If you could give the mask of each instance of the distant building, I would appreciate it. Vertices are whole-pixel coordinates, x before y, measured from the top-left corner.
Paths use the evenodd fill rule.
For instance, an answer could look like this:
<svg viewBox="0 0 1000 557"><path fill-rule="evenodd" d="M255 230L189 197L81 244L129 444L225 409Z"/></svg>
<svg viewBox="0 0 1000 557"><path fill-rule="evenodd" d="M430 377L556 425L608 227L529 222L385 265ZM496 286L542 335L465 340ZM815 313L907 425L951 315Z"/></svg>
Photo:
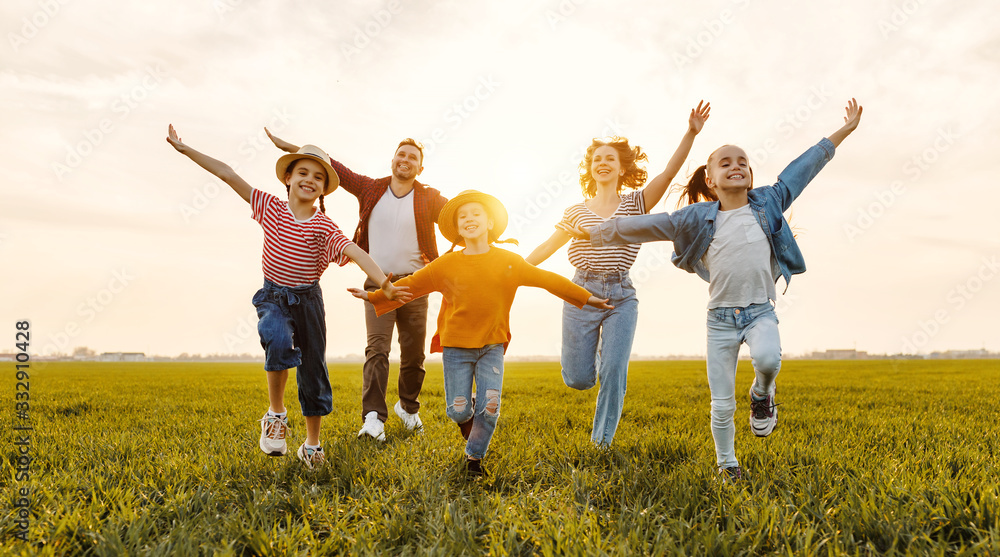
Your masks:
<svg viewBox="0 0 1000 557"><path fill-rule="evenodd" d="M928 355L928 359L983 359L996 357L996 355L991 353L984 349L980 349L978 350L950 350L943 352L934 352Z"/></svg>
<svg viewBox="0 0 1000 557"><path fill-rule="evenodd" d="M16 357L16 354L10 353L0 353L0 362L10 362L15 361Z"/></svg>
<svg viewBox="0 0 1000 557"><path fill-rule="evenodd" d="M848 360L869 359L869 354L865 351L859 351L851 349L837 349L833 350L827 350L824 352L812 352L812 359L844 360Z"/></svg>
<svg viewBox="0 0 1000 557"><path fill-rule="evenodd" d="M147 359L144 353L124 352L104 352L96 360L104 362L145 362Z"/></svg>

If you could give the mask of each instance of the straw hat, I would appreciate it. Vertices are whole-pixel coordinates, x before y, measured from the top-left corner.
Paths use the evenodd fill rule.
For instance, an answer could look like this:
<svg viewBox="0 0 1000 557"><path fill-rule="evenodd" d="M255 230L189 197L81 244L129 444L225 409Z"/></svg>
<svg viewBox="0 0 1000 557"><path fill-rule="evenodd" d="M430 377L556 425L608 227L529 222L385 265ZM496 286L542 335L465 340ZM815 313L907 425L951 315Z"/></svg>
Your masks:
<svg viewBox="0 0 1000 557"><path fill-rule="evenodd" d="M328 154L320 148L314 145L308 145L301 146L297 153L291 153L280 156L276 164L276 175L283 185L285 184L285 175L294 162L300 159L309 158L317 161L321 163L328 175L327 185L324 191L324 195L328 195L338 187L340 182L339 177L330 164L330 158Z"/></svg>
<svg viewBox="0 0 1000 557"><path fill-rule="evenodd" d="M496 197L474 190L466 190L449 200L440 211L438 222L440 232L452 243L461 246L465 246L465 239L460 236L456 224L456 213L461 206L471 202L477 202L483 205L494 224L493 228L489 231L488 240L491 244L496 241L506 228L508 223L508 214L503 204Z"/></svg>

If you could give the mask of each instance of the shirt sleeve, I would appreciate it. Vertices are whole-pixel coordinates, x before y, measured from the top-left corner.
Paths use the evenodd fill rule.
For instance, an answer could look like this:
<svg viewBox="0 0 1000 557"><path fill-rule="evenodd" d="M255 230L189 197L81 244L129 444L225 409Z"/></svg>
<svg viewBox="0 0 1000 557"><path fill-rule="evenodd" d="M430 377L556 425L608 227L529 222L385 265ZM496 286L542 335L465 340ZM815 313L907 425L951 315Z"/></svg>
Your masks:
<svg viewBox="0 0 1000 557"><path fill-rule="evenodd" d="M623 217L611 219L598 226L590 227L591 244L596 247L668 240L673 240L677 233L678 226L676 220L676 215L680 214L686 207L672 214L664 213L657 213Z"/></svg>
<svg viewBox="0 0 1000 557"><path fill-rule="evenodd" d="M521 285L542 288L546 290L567 302L579 307L584 307L591 296L590 292L566 278L555 273L541 269L529 264L522 258L516 255L518 274Z"/></svg>
<svg viewBox="0 0 1000 557"><path fill-rule="evenodd" d="M411 301L435 291L441 291L435 284L434 261L411 275L395 281L392 285L410 288ZM403 305L400 301L389 301L381 289L368 292L368 299L375 307L376 315L380 316Z"/></svg>
<svg viewBox="0 0 1000 557"><path fill-rule="evenodd" d="M781 205L783 212L788 210L791 204L811 181L833 157L835 153L835 148L829 139L823 138L816 144L790 163L778 176L778 181L772 186L772 190Z"/></svg>
<svg viewBox="0 0 1000 557"><path fill-rule="evenodd" d="M330 162L337 174L340 180L340 185L347 191L356 197L360 198L363 193L374 185L375 180L367 176L361 175L354 172L338 161L331 158Z"/></svg>
<svg viewBox="0 0 1000 557"><path fill-rule="evenodd" d="M350 239L346 237L340 229L333 223L327 241L327 257L330 262L339 266L343 266L352 261L349 257L344 254L344 250L353 243Z"/></svg>
<svg viewBox="0 0 1000 557"><path fill-rule="evenodd" d="M427 188L432 195L430 206L430 216L433 222L437 222L441 211L446 203L448 202L448 198L444 197L438 190L431 188Z"/></svg>
<svg viewBox="0 0 1000 557"><path fill-rule="evenodd" d="M252 218L259 223L263 224L263 220L266 213L271 206L273 201L277 199L275 196L260 190L253 188L251 194L251 198Z"/></svg>
<svg viewBox="0 0 1000 557"><path fill-rule="evenodd" d="M632 215L642 215L647 213L645 205L645 199L642 190L635 190L629 194L632 198L632 206L635 209L628 214Z"/></svg>

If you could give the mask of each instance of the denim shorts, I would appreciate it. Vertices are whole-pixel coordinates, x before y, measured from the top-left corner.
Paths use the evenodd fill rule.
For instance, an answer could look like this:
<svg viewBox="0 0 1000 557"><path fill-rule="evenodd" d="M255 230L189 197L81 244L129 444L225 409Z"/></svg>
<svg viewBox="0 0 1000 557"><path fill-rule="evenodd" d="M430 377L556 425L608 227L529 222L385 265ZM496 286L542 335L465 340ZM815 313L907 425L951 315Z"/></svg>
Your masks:
<svg viewBox="0 0 1000 557"><path fill-rule="evenodd" d="M258 327L261 344L265 351L265 371L280 371L295 367L299 401L303 416L323 416L332 412L332 392L325 360L326 342L325 310L321 290L317 282L310 285L295 287L285 287L266 280L263 287L254 295L252 302L256 309L259 320Z"/></svg>

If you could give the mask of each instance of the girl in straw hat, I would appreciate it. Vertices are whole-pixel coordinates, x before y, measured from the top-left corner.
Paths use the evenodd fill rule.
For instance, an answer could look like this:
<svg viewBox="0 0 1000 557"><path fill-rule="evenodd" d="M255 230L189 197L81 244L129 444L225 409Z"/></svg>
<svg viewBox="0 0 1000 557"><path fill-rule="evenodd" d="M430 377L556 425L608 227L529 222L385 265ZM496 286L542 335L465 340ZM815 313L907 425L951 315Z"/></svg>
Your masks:
<svg viewBox="0 0 1000 557"><path fill-rule="evenodd" d="M447 415L458 424L468 426L462 430L466 438L466 470L473 476L484 475L480 460L485 456L496 426L501 404L504 351L510 340L509 313L518 286L534 286L543 288L577 307L587 305L610 310L606 302L561 276L532 266L518 255L492 245L506 228L508 217L506 209L495 197L473 190L468 190L449 200L441 210L438 222L442 234L456 245L465 247L462 251L450 251L410 276L397 281L396 286L408 287L412 297L420 297L436 290L444 295L438 319L438 329L432 341L431 352L442 352ZM384 291L368 292L351 288L350 292L358 298L370 300L379 315L403 304L400 300L390 301Z"/></svg>
<svg viewBox="0 0 1000 557"><path fill-rule="evenodd" d="M325 213L323 197L337 188L340 180L329 164L327 154L317 147L308 144L295 153L279 157L275 174L287 189L287 202L252 187L224 163L197 151L183 143L171 124L166 140L178 151L232 187L235 192L252 206L252 216L264 229L263 269L265 286L252 297L259 319L258 330L264 350L270 408L261 420L260 449L270 456L282 456L287 452L286 437L289 425L283 397L290 367L296 367L299 401L306 424L306 439L296 453L309 469L326 461L319 439L321 417L332 412L332 391L325 362L326 336L325 310L318 279L332 261L342 266L352 259L375 281L381 285L384 298L408 301L407 289L394 287L367 253L349 240Z"/></svg>

